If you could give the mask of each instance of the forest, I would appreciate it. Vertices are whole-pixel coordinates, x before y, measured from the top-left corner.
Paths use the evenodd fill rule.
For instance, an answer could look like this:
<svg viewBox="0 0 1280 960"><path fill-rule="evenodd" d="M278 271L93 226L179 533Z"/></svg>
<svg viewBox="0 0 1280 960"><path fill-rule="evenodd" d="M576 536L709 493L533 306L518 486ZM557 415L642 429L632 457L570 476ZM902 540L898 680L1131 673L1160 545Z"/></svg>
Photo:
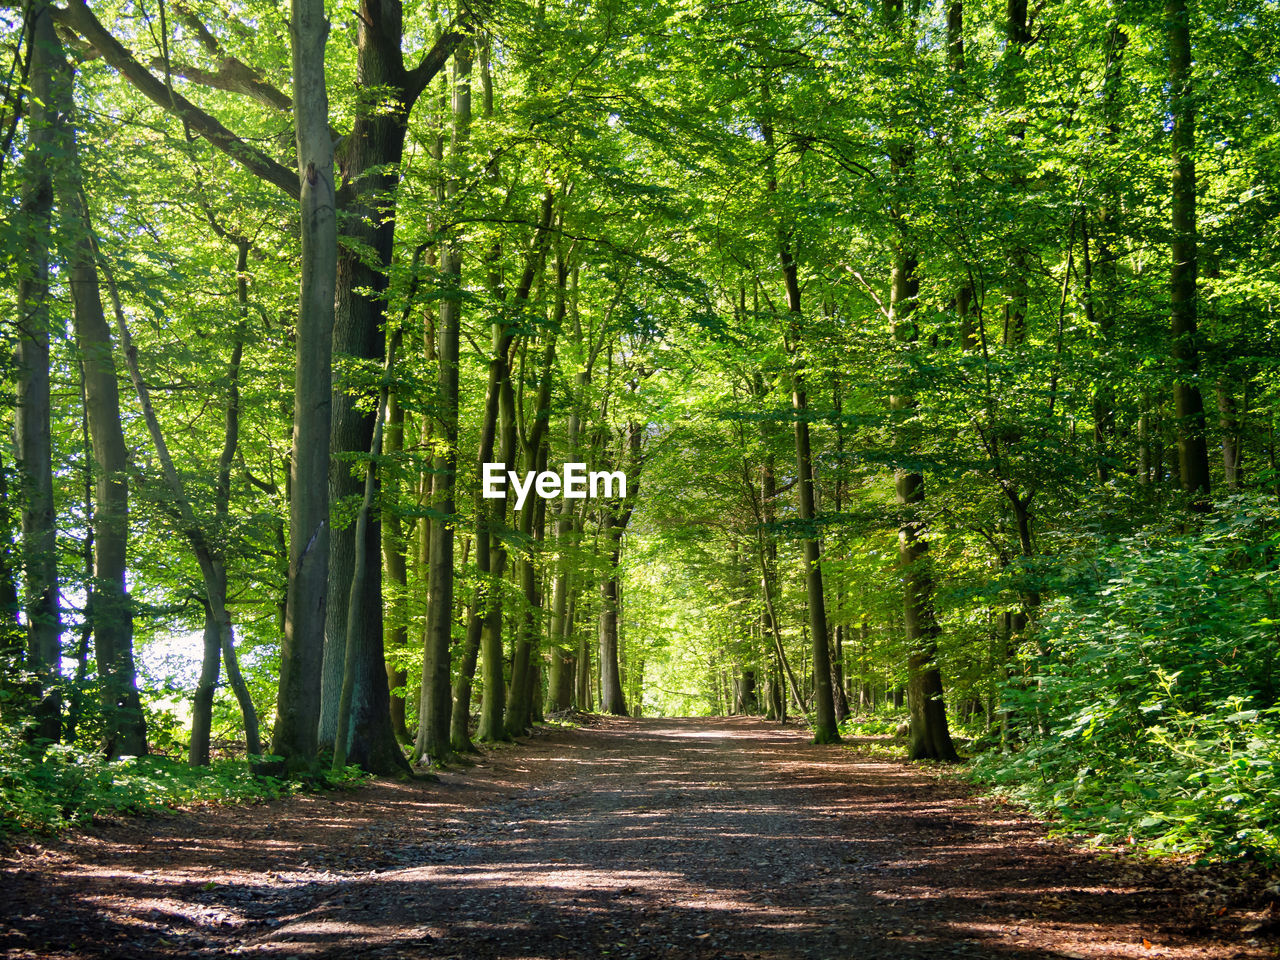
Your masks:
<svg viewBox="0 0 1280 960"><path fill-rule="evenodd" d="M654 0L353 0L4 0L0 165L4 439L0 449L0 806L4 832L47 832L164 805L262 799L382 777L423 784L491 757L516 756L535 731L628 730L617 718L752 717L785 732L788 757L843 743L942 765L1068 832L1161 853L1275 864L1280 858L1280 8L1274 0Z"/></svg>

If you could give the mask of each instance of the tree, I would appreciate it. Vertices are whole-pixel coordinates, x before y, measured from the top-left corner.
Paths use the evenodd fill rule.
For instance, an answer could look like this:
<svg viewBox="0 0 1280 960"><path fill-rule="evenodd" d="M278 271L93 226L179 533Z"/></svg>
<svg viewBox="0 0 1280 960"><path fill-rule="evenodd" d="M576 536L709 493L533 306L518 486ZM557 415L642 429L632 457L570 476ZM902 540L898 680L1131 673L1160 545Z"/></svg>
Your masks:
<svg viewBox="0 0 1280 960"><path fill-rule="evenodd" d="M320 681L328 603L329 512L328 479L330 454L331 360L337 253L337 219L333 154L324 63L328 26L321 0L292 0L291 42L302 249L295 372L289 539L290 562L276 723L273 732L272 753L283 758L287 768L303 768L315 758L320 707Z"/></svg>
<svg viewBox="0 0 1280 960"><path fill-rule="evenodd" d="M431 522L428 615L425 631L419 729L414 755L436 761L446 760L451 751L450 729L453 712L450 685L454 586L454 542L455 488L458 457L459 355L462 290L463 247L460 239L452 234L444 246L441 268L447 292L440 306L438 361L442 444L432 464L432 503L434 516ZM455 198L461 186L461 166L465 163L471 119L471 51L464 45L454 53L453 122L450 155L453 170L446 187L448 196Z"/></svg>
<svg viewBox="0 0 1280 960"><path fill-rule="evenodd" d="M1196 110L1191 72L1192 57L1190 15L1186 0L1166 0L1165 13L1168 34L1170 107L1173 119L1172 146L1173 171L1171 183L1171 332L1175 379L1174 394L1180 482L1196 509L1207 510L1210 481L1203 400L1196 379L1199 366L1199 346L1197 342L1197 275L1198 271L1196 209Z"/></svg>
<svg viewBox="0 0 1280 960"><path fill-rule="evenodd" d="M600 705L602 711L618 716L629 716L619 668L619 586L622 537L633 514L639 490L642 443L642 425L637 422L628 422L621 438L627 457L623 472L626 477L626 495L608 502L602 512L601 520L605 569L600 581L599 648L600 680Z"/></svg>
<svg viewBox="0 0 1280 960"><path fill-rule="evenodd" d="M903 587L903 629L908 652L908 696L911 715L909 756L913 759L958 760L948 729L940 671L936 661L938 625L933 608L933 575L927 560L928 545L919 510L926 497L923 471L900 465L895 470L895 493L901 516L898 533L899 557ZM892 339L910 351L918 347L919 335L913 316L919 302L918 257L910 248L911 240L900 202L895 202L889 214L897 232L890 283L889 320ZM890 148L890 168L898 194L909 193L914 175L914 147L899 130ZM899 429L910 457L915 400L898 392L890 398L891 409L901 417ZM1006 336L1020 331L1025 320L1025 306L1014 303L1006 320ZM891 31L902 31L900 2L889 0L885 9ZM1010 2L1011 17L1017 8L1025 18L1025 3ZM1018 27L1011 36L1011 43L1021 42L1022 30ZM957 33L953 33L949 50L954 59ZM912 31L903 31L907 43L912 41ZM950 14L949 26L959 15Z"/></svg>
<svg viewBox="0 0 1280 960"><path fill-rule="evenodd" d="M24 265L17 290L18 334L15 350L17 465L23 479L21 523L27 633L26 669L34 675L36 701L34 736L49 741L59 741L61 728L60 657L61 621L59 597L50 415L50 371L49 262L53 193L52 170L59 122L55 86L59 80L56 65L58 42L49 5L37 2L28 9L26 28L30 38L32 102L20 209Z"/></svg>

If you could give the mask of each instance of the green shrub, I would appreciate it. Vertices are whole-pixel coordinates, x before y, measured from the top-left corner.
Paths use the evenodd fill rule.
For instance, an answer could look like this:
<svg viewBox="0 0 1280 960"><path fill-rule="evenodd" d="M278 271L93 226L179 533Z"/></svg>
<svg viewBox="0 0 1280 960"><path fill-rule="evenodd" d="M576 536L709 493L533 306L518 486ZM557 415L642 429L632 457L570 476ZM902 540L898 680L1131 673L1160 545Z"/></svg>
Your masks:
<svg viewBox="0 0 1280 960"><path fill-rule="evenodd" d="M867 717L851 716L842 721L839 727L839 731L842 736L867 737L882 736L890 736L894 734L898 726L907 720L906 714L880 717Z"/></svg>
<svg viewBox="0 0 1280 960"><path fill-rule="evenodd" d="M1026 655L1028 671L1005 691L1015 751L982 756L973 767L977 777L1001 787L1074 830L1092 832L1101 841L1133 838L1155 850L1280 859L1280 709L1277 705L1280 572L1277 568L1277 509L1274 503L1239 496L1202 529L1191 534L1164 529L1121 540L1080 561L1067 589L1044 609L1039 631Z"/></svg>
<svg viewBox="0 0 1280 960"><path fill-rule="evenodd" d="M100 754L77 746L51 745L39 750L24 740L19 729L0 724L0 834L20 831L51 832L90 821L95 815L107 813L139 813L158 808L203 803L249 802L280 797L301 790L301 785L253 773L246 761L228 759L197 769L163 756L154 756L108 760ZM365 779L355 768L349 768L346 775L331 779L324 785L335 786Z"/></svg>

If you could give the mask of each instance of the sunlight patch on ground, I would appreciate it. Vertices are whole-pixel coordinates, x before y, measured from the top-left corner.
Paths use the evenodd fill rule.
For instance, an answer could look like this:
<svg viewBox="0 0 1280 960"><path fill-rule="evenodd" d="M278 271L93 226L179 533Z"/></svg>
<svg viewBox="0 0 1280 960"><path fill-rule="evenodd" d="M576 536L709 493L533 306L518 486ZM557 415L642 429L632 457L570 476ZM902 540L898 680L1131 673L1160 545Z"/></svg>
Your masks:
<svg viewBox="0 0 1280 960"><path fill-rule="evenodd" d="M1199 947L1183 948L1163 945L1148 938L1145 946L1141 935L1135 935L1133 940L1100 938L1097 924L1069 923L1056 923L1047 930L1041 925L1030 927L1031 920L1020 926L1016 921L1009 924L972 922L968 923L947 923L946 927L967 938L1001 941L1020 947L1037 947L1044 950L1046 956L1081 958L1106 958L1112 960L1134 957L1175 959L1205 956ZM1055 935L1051 943L1044 943L1046 934ZM1035 940L1029 938L1034 934Z"/></svg>

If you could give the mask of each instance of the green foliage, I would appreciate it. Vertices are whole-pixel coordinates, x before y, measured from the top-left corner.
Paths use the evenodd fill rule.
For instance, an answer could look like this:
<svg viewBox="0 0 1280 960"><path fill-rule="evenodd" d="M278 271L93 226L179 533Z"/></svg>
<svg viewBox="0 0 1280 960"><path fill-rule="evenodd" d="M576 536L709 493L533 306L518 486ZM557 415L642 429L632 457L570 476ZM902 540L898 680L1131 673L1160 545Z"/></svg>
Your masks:
<svg viewBox="0 0 1280 960"><path fill-rule="evenodd" d="M422 520L447 521L457 537L455 641L478 586L502 602L504 639L550 618L528 600L519 571L528 557L542 583L565 561L570 625L561 643L592 679L603 562L600 511L584 504L567 535L518 534L505 515L489 533L508 551L505 578L492 589L478 568L477 465L494 332L516 330L509 352L520 448L536 417L541 352L554 341L548 461L610 462L623 423L644 425L642 492L622 546L621 671L629 704L647 715L762 709L792 668L802 700L814 692L802 541L820 534L832 645L853 701L881 704L907 681L899 530L918 522L939 630L935 647L955 730L1017 750L983 759L980 772L1076 826L1180 849L1273 851L1276 658L1277 343L1280 15L1273 0L1195 3L1200 371L1209 447L1236 446L1241 476L1213 478L1213 491L1243 487L1202 530L1154 524L1179 515L1169 327L1167 27L1158 5L1038 4L1027 49L1010 47L1002 8L962 4L964 67L947 56L947 6L926 4L900 20L873 6L794 2L533 5L505 0L477 12L470 148L451 124L451 71L440 71L410 114L404 161L342 174L343 243L387 282L339 296L379 304L378 336L335 336L339 398L371 414L383 370L376 340L402 341L391 375L404 420L397 447L378 458L384 547L405 554L404 587L383 577L384 652L414 725L428 594ZM141 370L203 538L222 563L244 681L266 727L276 704L288 556L292 369L299 242L296 206L93 57L77 64L73 116L101 258L112 267ZM128 555L136 656L153 753L184 755L208 589L125 379L121 420L131 456ZM64 633L68 714L80 747L98 742L104 725L87 625L96 466L87 445L65 262L69 227L52 225L53 466ZM37 829L113 810L279 790L230 764L197 774L159 758L110 764L72 747L32 753L13 732L4 740L6 816ZM357 46L376 36L337 16L326 52L332 124L350 167L389 118L386 86L358 82ZM273 3L190 4L230 62L283 90L289 86L288 31ZM443 518L430 493L443 440L436 329L443 298L463 304L456 512ZM191 75L176 80L186 97L256 149L292 164L288 111ZM1 160L0 317L17 318L15 281L30 269L17 204L29 155L26 125L16 121ZM802 523L796 505L792 370L803 369L818 515ZM21 551L0 552L0 649L19 689ZM155 25L117 0L100 0L98 14L141 59L157 56ZM10 440L0 451L0 544L18 540L22 484ZM381 251L352 227L369 214L349 198L379 177L378 202L396 228ZM454 14L428 5L406 11L405 52L427 49ZM175 62L211 66L208 40L183 16L164 41ZM242 740L240 705L220 686L212 709L214 741ZM369 443L346 438L332 475L362 474ZM925 499L905 511L895 504L895 474L919 474ZM553 238L538 260L534 225L545 192L554 198ZM890 735L901 720L874 715L845 724L850 735ZM460 292L439 274L445 239L463 252ZM908 264L918 291L891 309L891 278ZM1007 730L989 730L1000 684L1009 675ZM353 519L359 492L333 503L333 530ZM793 257L801 302L792 310L780 265ZM11 418L14 371L5 366L3 412ZM225 448L233 395L239 435ZM250 244L241 276L235 235ZM527 300L512 295L527 268Z"/></svg>
<svg viewBox="0 0 1280 960"><path fill-rule="evenodd" d="M1091 832L1105 842L1133 838L1156 850L1280 858L1280 714L1276 686L1280 521L1274 499L1238 496L1200 531L1155 530L1119 539L1078 562L1070 588L1049 606L1027 658L1028 674L1008 687L1009 736L1023 748L980 758L974 772L985 781L1006 787L1037 810L1058 817L1068 830Z"/></svg>
<svg viewBox="0 0 1280 960"><path fill-rule="evenodd" d="M871 716L850 716L840 723L839 731L842 736L849 737L866 737L893 736L900 725L908 720L905 714L899 715Z"/></svg>
<svg viewBox="0 0 1280 960"><path fill-rule="evenodd" d="M16 832L49 833L90 822L95 816L105 814L136 814L167 807L261 801L289 795L303 788L300 784L254 773L244 760L224 759L204 768L194 768L164 756L128 757L109 761L98 752L71 745L32 746L13 726L1 725L0 730L0 834ZM352 767L318 785L324 787L343 787L364 781L364 774Z"/></svg>

